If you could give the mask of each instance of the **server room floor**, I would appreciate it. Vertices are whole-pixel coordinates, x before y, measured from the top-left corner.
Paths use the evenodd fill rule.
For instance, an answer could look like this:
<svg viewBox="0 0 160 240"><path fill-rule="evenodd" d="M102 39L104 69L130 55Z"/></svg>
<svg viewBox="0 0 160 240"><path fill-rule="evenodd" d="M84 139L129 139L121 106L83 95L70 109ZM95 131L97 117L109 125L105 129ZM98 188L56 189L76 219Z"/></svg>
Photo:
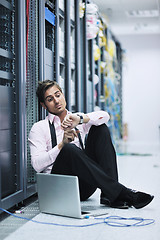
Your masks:
<svg viewBox="0 0 160 240"><path fill-rule="evenodd" d="M90 199L82 204L91 208L96 209L98 214L100 209L103 210L105 215L100 217L103 218L113 216L119 216L125 218L137 218L150 219L156 220L152 225L146 225L150 221L145 221L141 222L146 226L133 226L134 223L137 223L137 220L120 220L114 219L112 225L116 222L118 225L110 226L105 223L103 219L76 219L40 213L36 196L30 199L31 202L21 209L24 212L15 214L21 217L25 217L48 224L41 224L11 216L4 217L0 223L0 240L4 239L9 240L26 240L30 239L35 240L39 239L70 240L74 239L81 240L81 239L86 240L90 239L95 240L104 240L108 239L117 240L121 239L126 240L130 239L160 240L160 162L160 146L153 150L149 151L149 147L132 147L123 148L124 152L116 157L118 158L119 178L120 182L133 189L140 190L153 194L155 197L151 204L144 208L139 210L132 208L126 210L114 209L105 207L99 204L99 197L100 191L98 190L94 193ZM48 223L56 223L64 225L79 225L79 227L56 226Z"/></svg>

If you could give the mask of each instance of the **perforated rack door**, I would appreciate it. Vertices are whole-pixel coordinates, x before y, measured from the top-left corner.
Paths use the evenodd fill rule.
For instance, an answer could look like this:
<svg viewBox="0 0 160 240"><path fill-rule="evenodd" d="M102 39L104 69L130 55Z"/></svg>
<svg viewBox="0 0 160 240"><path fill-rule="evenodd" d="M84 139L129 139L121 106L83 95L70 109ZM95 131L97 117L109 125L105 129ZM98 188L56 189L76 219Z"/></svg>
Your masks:
<svg viewBox="0 0 160 240"><path fill-rule="evenodd" d="M36 95L36 91L38 84L38 30L38 0L33 0L31 1L27 0L26 2L27 6L26 7L27 18L26 25L27 23L26 42L26 52L27 60L26 67L27 71L26 76L26 123L27 139L29 134L30 130L34 123L38 121L38 104ZM27 145L27 179L28 183L34 183L35 181L35 172L31 165L31 160L29 147L28 142L26 139Z"/></svg>
<svg viewBox="0 0 160 240"><path fill-rule="evenodd" d="M17 135L16 131L17 127L17 118L18 112L16 107L17 103L16 101L17 91L16 87L15 62L15 5L14 0L10 1L11 2L3 1L0 5L0 162L1 160L0 169L0 198L4 198L18 191L20 186L19 181L19 160L17 156Z"/></svg>

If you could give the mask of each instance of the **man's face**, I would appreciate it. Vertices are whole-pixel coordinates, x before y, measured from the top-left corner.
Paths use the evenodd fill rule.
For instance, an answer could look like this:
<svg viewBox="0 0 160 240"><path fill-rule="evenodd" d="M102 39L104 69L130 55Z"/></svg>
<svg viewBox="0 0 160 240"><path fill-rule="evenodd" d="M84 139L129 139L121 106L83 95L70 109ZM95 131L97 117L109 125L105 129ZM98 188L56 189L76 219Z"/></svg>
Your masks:
<svg viewBox="0 0 160 240"><path fill-rule="evenodd" d="M46 91L44 95L44 103L41 103L41 105L51 113L55 115L59 116L65 111L66 107L66 103L64 95L56 86L53 86L51 87L47 90Z"/></svg>

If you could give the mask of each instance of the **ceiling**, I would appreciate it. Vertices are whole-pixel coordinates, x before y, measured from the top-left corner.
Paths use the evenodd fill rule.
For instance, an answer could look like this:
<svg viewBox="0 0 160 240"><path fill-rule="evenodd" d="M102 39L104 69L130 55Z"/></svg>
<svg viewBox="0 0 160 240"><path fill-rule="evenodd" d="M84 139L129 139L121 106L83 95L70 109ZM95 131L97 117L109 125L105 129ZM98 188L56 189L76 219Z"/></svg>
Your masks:
<svg viewBox="0 0 160 240"><path fill-rule="evenodd" d="M116 33L116 35L137 34L160 34L160 0L92 0L93 4L94 3L98 6L101 17L105 19L112 30L113 33Z"/></svg>

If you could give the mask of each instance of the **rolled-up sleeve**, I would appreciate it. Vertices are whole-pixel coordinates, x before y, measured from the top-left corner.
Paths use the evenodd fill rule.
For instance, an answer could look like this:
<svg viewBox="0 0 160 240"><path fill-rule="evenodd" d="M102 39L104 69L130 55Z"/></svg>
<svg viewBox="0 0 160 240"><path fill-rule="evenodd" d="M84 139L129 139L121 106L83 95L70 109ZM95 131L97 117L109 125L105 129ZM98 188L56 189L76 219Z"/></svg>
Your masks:
<svg viewBox="0 0 160 240"><path fill-rule="evenodd" d="M88 123L84 124L83 123L83 128L86 134L87 133L88 133L89 130L92 125L98 126L103 124L107 124L108 120L109 122L110 117L108 113L104 111L94 111L96 112L87 113L87 115L89 118L90 119Z"/></svg>
<svg viewBox="0 0 160 240"><path fill-rule="evenodd" d="M92 125L96 125L96 126L100 125L104 123L107 123L109 121L110 117L108 113L104 111L98 111L96 112L92 112L87 114L90 119L88 123Z"/></svg>
<svg viewBox="0 0 160 240"><path fill-rule="evenodd" d="M49 173L56 158L60 151L57 146L56 145L53 149L51 146L51 141L48 124L44 122L39 123L39 122L34 124L30 132L28 140L29 140L30 151L31 157L31 163L36 172L43 172L41 171L47 172Z"/></svg>

